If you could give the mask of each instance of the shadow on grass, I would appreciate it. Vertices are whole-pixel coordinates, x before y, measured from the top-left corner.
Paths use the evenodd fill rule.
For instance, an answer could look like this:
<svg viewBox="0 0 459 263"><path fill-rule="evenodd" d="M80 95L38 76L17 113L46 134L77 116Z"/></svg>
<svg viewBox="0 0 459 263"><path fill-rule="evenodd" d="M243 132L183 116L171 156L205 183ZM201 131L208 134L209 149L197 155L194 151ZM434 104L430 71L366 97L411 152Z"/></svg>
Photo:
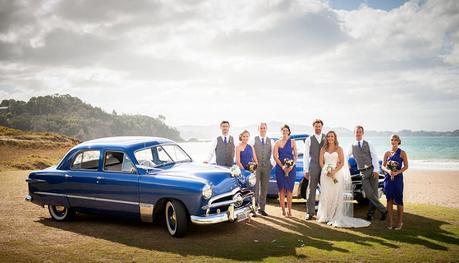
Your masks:
<svg viewBox="0 0 459 263"><path fill-rule="evenodd" d="M459 240L454 233L448 232L441 228L445 225L450 225L450 223L410 213L404 213L404 224L403 229L399 231L383 229L382 230L370 228L360 229L354 229L363 234L384 239L391 241L420 245L432 250L449 251L448 247L438 243L443 243L453 245L459 245ZM382 222L384 226L386 226L386 222ZM435 215L431 216L435 218Z"/></svg>
<svg viewBox="0 0 459 263"><path fill-rule="evenodd" d="M450 225L450 223L434 219L435 215L430 218L410 213L404 212L404 226L402 231L388 230L386 227L387 221L380 221L379 218L375 218L370 227L366 228L353 229L353 230L369 236L385 239L393 243L392 241L420 245L433 250L448 251L447 247L437 244L439 242L448 244L459 245L459 239L455 237L454 233L449 232L442 229L441 226ZM354 209L355 217L364 218L368 209L368 205L362 205L354 204ZM294 203L292 209L303 212L305 213L304 204L300 203ZM271 204L272 203L278 200L270 200Z"/></svg>
<svg viewBox="0 0 459 263"><path fill-rule="evenodd" d="M348 230L337 229L296 218L288 219L274 216L264 217L258 217L250 222L236 223L227 223L205 226L192 225L186 237L179 239L169 236L164 225L156 224L143 224L131 219L78 214L74 222L56 222L48 218L41 218L37 221L46 226L60 229L95 238L102 239L141 249L171 253L183 256L202 256L238 260L261 260L271 257L294 256L300 259L308 259L308 254L299 254L303 250L296 250L301 247L318 249L324 251L334 251L347 254L352 252L346 245L342 246L338 242L352 242L366 249L375 247L398 248L393 241L422 245L428 248L438 250L447 250L446 247L433 243L437 241L452 244L458 244L458 239L448 232L441 229L441 226L448 223L412 214L406 214L406 223L408 227L401 232L390 231L384 228L384 222L376 222L368 228ZM294 209L303 212L304 204L294 205ZM357 208L355 214L364 213L365 208Z"/></svg>

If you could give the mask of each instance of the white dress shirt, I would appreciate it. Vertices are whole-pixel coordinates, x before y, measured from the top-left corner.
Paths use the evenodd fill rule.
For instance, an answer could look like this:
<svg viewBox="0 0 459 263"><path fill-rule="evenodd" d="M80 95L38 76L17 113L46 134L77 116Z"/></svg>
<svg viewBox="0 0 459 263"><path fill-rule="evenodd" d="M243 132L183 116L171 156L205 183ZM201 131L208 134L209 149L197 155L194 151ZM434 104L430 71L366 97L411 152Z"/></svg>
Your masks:
<svg viewBox="0 0 459 263"><path fill-rule="evenodd" d="M307 137L309 138L306 138L304 146L303 158L303 162L304 172L308 172L309 171L310 157L311 136ZM316 138L320 145L322 138L323 133L322 135L322 133L318 135L317 134L313 134L314 137Z"/></svg>
<svg viewBox="0 0 459 263"><path fill-rule="evenodd" d="M229 134L227 135L222 135L217 137L212 140L212 142L208 156L207 161L209 163L214 163L216 162L215 155L215 150L217 145L218 139L219 137L223 139L221 140L224 141L226 136L227 143L228 142L229 144L229 140L230 136ZM235 150L237 146L237 142L235 141L233 136L233 142L235 146ZM233 160L234 162L234 159Z"/></svg>
<svg viewBox="0 0 459 263"><path fill-rule="evenodd" d="M369 141L365 141L368 143L370 151L372 162L373 168L373 172L378 172L379 170L379 159L373 146ZM355 140L350 146L348 150L347 157L348 159L351 155L352 157L352 147L354 146L358 146L359 141ZM361 146L363 146L363 138L360 142Z"/></svg>
<svg viewBox="0 0 459 263"><path fill-rule="evenodd" d="M275 161L273 157L274 151L274 147L275 141L270 138L269 138L271 145L271 153L270 162L273 167L276 165ZM248 144L255 146L255 137L251 137L249 140ZM266 140L267 136L261 137L263 136L258 135L260 138L260 140L261 142L263 138L265 145L267 142Z"/></svg>

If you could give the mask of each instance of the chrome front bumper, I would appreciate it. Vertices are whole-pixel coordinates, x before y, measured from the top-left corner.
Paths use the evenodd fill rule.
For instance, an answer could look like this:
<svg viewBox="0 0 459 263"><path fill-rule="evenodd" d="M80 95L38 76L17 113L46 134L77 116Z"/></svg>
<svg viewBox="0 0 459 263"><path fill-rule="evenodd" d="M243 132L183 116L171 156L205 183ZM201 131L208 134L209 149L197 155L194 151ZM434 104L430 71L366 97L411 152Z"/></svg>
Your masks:
<svg viewBox="0 0 459 263"><path fill-rule="evenodd" d="M235 208L233 203L229 206L228 211L216 214L213 214L205 216L196 216L192 215L190 218L192 223L201 225L214 224L224 222L244 221L251 218L251 212L256 210L254 206L256 202L252 201L251 203L247 204L243 207Z"/></svg>

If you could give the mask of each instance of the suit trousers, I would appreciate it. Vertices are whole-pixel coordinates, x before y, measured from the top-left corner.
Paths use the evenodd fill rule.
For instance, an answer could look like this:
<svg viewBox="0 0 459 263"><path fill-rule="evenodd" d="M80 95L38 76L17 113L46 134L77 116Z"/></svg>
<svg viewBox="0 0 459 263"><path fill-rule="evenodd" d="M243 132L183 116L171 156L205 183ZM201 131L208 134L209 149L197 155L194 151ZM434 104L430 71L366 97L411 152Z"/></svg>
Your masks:
<svg viewBox="0 0 459 263"><path fill-rule="evenodd" d="M270 176L272 168L270 165L269 166L259 167L257 169L255 174L256 174L255 195L258 206L261 211L265 211L265 208Z"/></svg>
<svg viewBox="0 0 459 263"><path fill-rule="evenodd" d="M366 169L368 170L361 171L360 174L362 178L362 184L363 192L364 190L366 196L369 200L369 204L368 215L373 215L376 209L382 213L386 213L387 211L383 204L379 201L378 191L378 187L379 177L377 178L376 179L373 175L373 170L371 169Z"/></svg>
<svg viewBox="0 0 459 263"><path fill-rule="evenodd" d="M309 172L309 180L307 189L306 194L307 201L306 202L307 210L307 214L311 215L315 215L316 213L315 209L316 197L316 193L320 178L321 171L320 166L318 168L314 168L310 167Z"/></svg>

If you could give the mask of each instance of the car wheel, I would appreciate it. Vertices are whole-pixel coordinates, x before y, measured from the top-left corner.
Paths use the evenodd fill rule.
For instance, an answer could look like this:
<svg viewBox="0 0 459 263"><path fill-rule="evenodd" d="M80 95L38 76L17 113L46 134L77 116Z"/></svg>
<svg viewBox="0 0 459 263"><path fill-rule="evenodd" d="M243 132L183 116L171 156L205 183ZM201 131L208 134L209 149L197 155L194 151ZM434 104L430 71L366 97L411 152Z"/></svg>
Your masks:
<svg viewBox="0 0 459 263"><path fill-rule="evenodd" d="M300 197L304 199L307 199L306 195L308 183L308 180L304 179L303 181L302 179L302 182L300 190L301 190L300 193Z"/></svg>
<svg viewBox="0 0 459 263"><path fill-rule="evenodd" d="M68 221L72 220L75 214L74 210L71 208L62 206L48 205L48 209L51 216L54 220L59 221Z"/></svg>
<svg viewBox="0 0 459 263"><path fill-rule="evenodd" d="M369 203L369 199L363 197L359 197L358 199L357 197L357 201L359 205L368 205Z"/></svg>
<svg viewBox="0 0 459 263"><path fill-rule="evenodd" d="M187 215L186 210L182 203L176 200L167 201L165 208L165 218L167 227L170 235L176 237L180 237L184 236L187 230L188 224Z"/></svg>

